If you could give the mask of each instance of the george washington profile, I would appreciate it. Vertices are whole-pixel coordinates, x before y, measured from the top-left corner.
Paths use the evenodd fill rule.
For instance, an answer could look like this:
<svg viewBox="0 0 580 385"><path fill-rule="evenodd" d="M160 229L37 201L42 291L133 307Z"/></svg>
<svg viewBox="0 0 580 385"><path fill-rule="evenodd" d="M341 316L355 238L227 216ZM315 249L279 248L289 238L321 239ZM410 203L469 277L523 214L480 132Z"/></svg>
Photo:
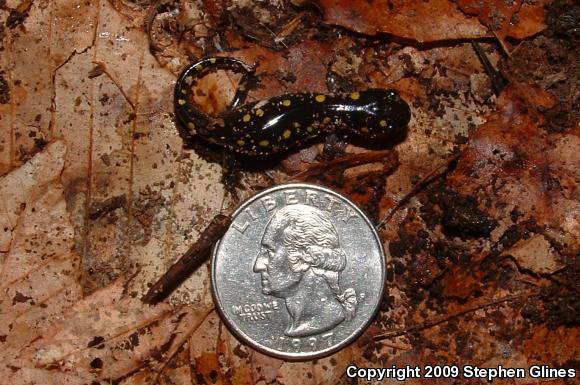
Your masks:
<svg viewBox="0 0 580 385"><path fill-rule="evenodd" d="M338 234L328 214L314 207L302 204L295 204L283 208L276 212L267 225L261 241L261 248L254 263L253 271L261 274L262 293L285 299L286 306L292 321L284 334L293 337L302 337L317 334L331 329L344 321L354 317L357 305L356 291L351 288L341 291L339 283L339 275L346 265L346 254L340 246Z"/></svg>

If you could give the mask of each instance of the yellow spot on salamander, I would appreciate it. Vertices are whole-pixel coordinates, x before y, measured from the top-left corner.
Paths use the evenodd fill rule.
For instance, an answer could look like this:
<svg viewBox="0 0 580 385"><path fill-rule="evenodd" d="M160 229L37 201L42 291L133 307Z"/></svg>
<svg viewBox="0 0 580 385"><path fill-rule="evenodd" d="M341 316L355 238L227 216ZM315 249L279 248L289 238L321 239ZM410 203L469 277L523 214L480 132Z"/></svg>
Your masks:
<svg viewBox="0 0 580 385"><path fill-rule="evenodd" d="M322 123L325 124L329 124L331 122L331 118L329 117L324 117Z"/></svg>
<svg viewBox="0 0 580 385"><path fill-rule="evenodd" d="M247 88L243 85L239 85L238 88L239 91L245 91L246 89Z"/></svg>
<svg viewBox="0 0 580 385"><path fill-rule="evenodd" d="M188 128L193 130L194 128L195 130L195 127L194 123L190 122L189 121L187 125L188 127Z"/></svg>
<svg viewBox="0 0 580 385"><path fill-rule="evenodd" d="M184 105L186 104L186 100L182 99L178 99L178 104L180 105Z"/></svg>
<svg viewBox="0 0 580 385"><path fill-rule="evenodd" d="M379 123L380 126L382 127L386 127L387 125L387 124L386 120L381 120Z"/></svg>
<svg viewBox="0 0 580 385"><path fill-rule="evenodd" d="M367 134L369 131L370 130L366 127L362 127L360 130L362 133Z"/></svg>
<svg viewBox="0 0 580 385"><path fill-rule="evenodd" d="M199 64L200 65L195 66L196 71L201 71L203 69L203 65Z"/></svg>
<svg viewBox="0 0 580 385"><path fill-rule="evenodd" d="M258 108L255 113L258 117L262 117L264 115L264 111L263 110Z"/></svg>
<svg viewBox="0 0 580 385"><path fill-rule="evenodd" d="M313 131L313 127L312 126L308 126L307 128L307 132L311 133Z"/></svg>
<svg viewBox="0 0 580 385"><path fill-rule="evenodd" d="M350 94L350 98L353 100L358 100L360 97L360 93L358 92L353 92Z"/></svg>
<svg viewBox="0 0 580 385"><path fill-rule="evenodd" d="M320 94L315 97L315 99L316 101L321 103L325 101L326 97L325 95Z"/></svg>
<svg viewBox="0 0 580 385"><path fill-rule="evenodd" d="M245 114L242 119L245 122L249 122L251 118L251 115L249 114Z"/></svg>
<svg viewBox="0 0 580 385"><path fill-rule="evenodd" d="M285 99L282 101L282 105L286 106L286 107L291 105L291 100L287 99Z"/></svg>
<svg viewBox="0 0 580 385"><path fill-rule="evenodd" d="M245 141L243 139L239 139L237 142L238 146L243 146L245 145Z"/></svg>
<svg viewBox="0 0 580 385"><path fill-rule="evenodd" d="M293 127L295 128L299 128L301 127L300 123L296 122L293 122Z"/></svg>
<svg viewBox="0 0 580 385"><path fill-rule="evenodd" d="M211 58L209 59L210 63L215 64L216 62L216 58Z"/></svg>
<svg viewBox="0 0 580 385"><path fill-rule="evenodd" d="M283 138L285 139L289 139L291 135L291 131L287 129L287 131L286 129L283 133Z"/></svg>
<svg viewBox="0 0 580 385"><path fill-rule="evenodd" d="M183 88L182 87L181 92L182 94L186 94L187 93L187 89Z"/></svg>
<svg viewBox="0 0 580 385"><path fill-rule="evenodd" d="M263 147L267 147L269 145L269 141L267 140L263 140L258 143L259 145L259 146Z"/></svg>

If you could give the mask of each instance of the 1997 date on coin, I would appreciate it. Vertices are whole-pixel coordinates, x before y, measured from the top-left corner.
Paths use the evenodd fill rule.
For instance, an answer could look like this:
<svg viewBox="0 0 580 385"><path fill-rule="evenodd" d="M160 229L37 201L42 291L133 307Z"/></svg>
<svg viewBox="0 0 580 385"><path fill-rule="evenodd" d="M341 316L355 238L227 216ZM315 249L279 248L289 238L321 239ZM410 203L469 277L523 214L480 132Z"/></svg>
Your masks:
<svg viewBox="0 0 580 385"><path fill-rule="evenodd" d="M292 338L285 336L278 336L277 338L267 339L265 341L280 350L297 353L302 352L315 352L324 349L331 348L335 342L333 332L328 332L316 336L300 338Z"/></svg>

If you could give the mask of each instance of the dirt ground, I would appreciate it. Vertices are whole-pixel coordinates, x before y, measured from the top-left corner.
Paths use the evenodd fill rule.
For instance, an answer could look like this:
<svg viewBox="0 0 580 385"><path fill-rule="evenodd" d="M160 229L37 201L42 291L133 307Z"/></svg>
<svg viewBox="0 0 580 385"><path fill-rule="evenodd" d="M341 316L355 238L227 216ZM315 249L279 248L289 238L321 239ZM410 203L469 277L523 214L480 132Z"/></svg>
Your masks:
<svg viewBox="0 0 580 385"><path fill-rule="evenodd" d="M346 368L442 365L524 368L540 365L579 370L580 134L579 46L580 8L575 1L371 0L265 1L167 0L0 0L0 384L337 384L366 383L346 377ZM148 306L139 299L198 238L216 214L231 212L241 201L266 187L292 181L302 181L330 187L354 200L374 222L387 250L387 291L375 322L353 344L329 357L305 362L286 362L256 352L231 335L215 311L210 289L209 265L206 261L163 302ZM188 63L207 56L229 56L255 65L259 84L247 95L250 102L290 92L349 92L373 87L397 89L411 107L412 118L405 136L368 147L332 134L293 152L261 159L234 157L199 137L183 139L177 131L173 106L173 89L177 75ZM207 113L219 114L233 97L240 76L227 70L209 74L198 85L196 101ZM493 380L493 384L577 384L573 378L536 379L529 377ZM486 378L409 379L406 383L487 384ZM493 67L486 69L475 48L479 46Z"/></svg>

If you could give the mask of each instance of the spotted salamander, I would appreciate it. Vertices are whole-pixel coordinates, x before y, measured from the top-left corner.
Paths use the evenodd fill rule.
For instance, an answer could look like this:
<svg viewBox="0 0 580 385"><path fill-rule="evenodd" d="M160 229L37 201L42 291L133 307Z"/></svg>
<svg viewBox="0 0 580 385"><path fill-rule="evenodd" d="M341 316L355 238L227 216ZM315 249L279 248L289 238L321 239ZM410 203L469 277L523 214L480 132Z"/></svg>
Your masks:
<svg viewBox="0 0 580 385"><path fill-rule="evenodd" d="M187 139L197 134L206 140L238 153L251 156L266 156L303 146L311 140L335 130L345 138L356 136L364 141L369 140L375 141L389 139L404 130L410 119L410 108L395 90L373 89L342 94L302 93L291 93L256 102L243 104L248 88L248 82L253 76L254 68L237 59L222 57L214 57L201 60L187 67L178 78L175 88L175 112L181 124L180 130ZM244 74L228 110L216 117L200 111L194 104L192 95L196 79L217 68L228 69Z"/></svg>

